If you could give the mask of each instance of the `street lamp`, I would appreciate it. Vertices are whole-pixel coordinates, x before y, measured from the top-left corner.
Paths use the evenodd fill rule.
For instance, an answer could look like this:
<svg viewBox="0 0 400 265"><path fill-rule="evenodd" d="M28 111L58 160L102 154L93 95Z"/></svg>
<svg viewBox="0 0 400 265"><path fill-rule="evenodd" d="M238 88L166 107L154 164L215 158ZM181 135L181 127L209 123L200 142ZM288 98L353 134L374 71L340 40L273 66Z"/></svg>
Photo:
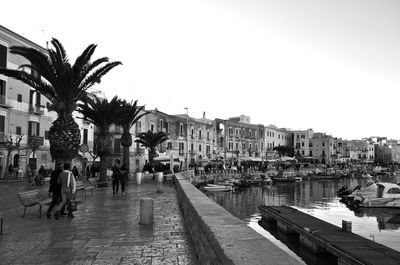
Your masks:
<svg viewBox="0 0 400 265"><path fill-rule="evenodd" d="M189 169L189 151L188 142L189 130L189 126L188 122L189 118L188 113L188 109L187 107L183 108L186 110L187 118L186 123L187 127L186 144L186 168L188 172Z"/></svg>

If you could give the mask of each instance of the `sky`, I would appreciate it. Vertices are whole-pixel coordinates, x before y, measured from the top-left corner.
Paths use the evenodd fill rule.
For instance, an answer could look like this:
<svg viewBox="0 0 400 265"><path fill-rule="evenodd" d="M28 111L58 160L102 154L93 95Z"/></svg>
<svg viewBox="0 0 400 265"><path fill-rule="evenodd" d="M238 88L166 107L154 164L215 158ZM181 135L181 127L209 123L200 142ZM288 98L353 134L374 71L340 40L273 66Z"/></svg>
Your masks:
<svg viewBox="0 0 400 265"><path fill-rule="evenodd" d="M184 114L187 106L190 117L201 118L204 112L208 119L220 118L225 119L242 115L250 116L251 123L269 125L297 130L311 128L317 132L322 132L344 139L358 139L371 136L383 136L400 140L400 127L398 119L400 112L400 1L378 0L286 0L195 0L113 1L71 0L62 2L43 0L34 1L21 0L2 2L1 25L43 46L53 37L59 39L64 46L72 63L89 44L96 43L98 47L92 58L109 57L111 61L121 61L123 65L117 67L105 76L97 87L110 99L115 95L128 100L137 100L148 109L157 109L169 114Z"/></svg>

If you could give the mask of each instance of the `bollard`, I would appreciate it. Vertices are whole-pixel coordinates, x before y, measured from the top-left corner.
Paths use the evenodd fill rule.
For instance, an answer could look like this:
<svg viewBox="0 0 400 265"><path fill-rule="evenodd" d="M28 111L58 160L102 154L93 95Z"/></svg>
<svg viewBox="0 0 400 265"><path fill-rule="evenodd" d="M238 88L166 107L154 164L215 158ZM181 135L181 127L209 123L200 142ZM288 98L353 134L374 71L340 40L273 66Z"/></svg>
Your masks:
<svg viewBox="0 0 400 265"><path fill-rule="evenodd" d="M139 224L146 225L153 224L154 222L154 202L152 198L141 198L140 201L140 219Z"/></svg>
<svg viewBox="0 0 400 265"><path fill-rule="evenodd" d="M142 173L141 172L137 172L136 175L136 183L137 185L141 185L142 177Z"/></svg>
<svg viewBox="0 0 400 265"><path fill-rule="evenodd" d="M163 174L162 172L158 172L157 175L157 193L162 193L163 191Z"/></svg>
<svg viewBox="0 0 400 265"><path fill-rule="evenodd" d="M353 231L352 230L352 223L353 222L349 221L342 220L342 231L349 232Z"/></svg>

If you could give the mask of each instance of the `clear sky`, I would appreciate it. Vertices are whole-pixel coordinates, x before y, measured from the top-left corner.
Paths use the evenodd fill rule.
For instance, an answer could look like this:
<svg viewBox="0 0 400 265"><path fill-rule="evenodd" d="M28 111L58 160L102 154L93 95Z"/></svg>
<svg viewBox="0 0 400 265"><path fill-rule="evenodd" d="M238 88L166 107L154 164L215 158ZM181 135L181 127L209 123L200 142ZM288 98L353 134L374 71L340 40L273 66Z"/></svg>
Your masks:
<svg viewBox="0 0 400 265"><path fill-rule="evenodd" d="M124 63L104 77L99 87L109 98L116 95L129 100L137 100L149 109L156 108L170 114L186 113L185 107L189 108L189 116L200 118L205 110L207 118L227 118L243 114L251 117L251 122L295 129L313 128L316 132L323 132L346 139L354 139L371 136L386 136L390 138L400 139L400 126L398 116L400 112L400 1L375 0L287 1L234 0L104 1L81 0L57 1L37 0L3 1L0 24L42 45L52 37L58 38L63 44L72 61L91 43L99 44L93 58L108 56L112 60L119 60Z"/></svg>

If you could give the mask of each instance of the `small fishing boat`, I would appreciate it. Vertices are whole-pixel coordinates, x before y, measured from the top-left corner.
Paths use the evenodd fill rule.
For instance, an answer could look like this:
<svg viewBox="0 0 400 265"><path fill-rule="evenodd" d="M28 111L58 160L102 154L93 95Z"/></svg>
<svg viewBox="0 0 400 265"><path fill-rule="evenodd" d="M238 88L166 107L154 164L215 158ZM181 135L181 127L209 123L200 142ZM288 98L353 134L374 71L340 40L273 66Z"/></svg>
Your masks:
<svg viewBox="0 0 400 265"><path fill-rule="evenodd" d="M271 176L271 178L273 182L295 182L296 180L293 172L289 172L279 171L277 175L275 176Z"/></svg>
<svg viewBox="0 0 400 265"><path fill-rule="evenodd" d="M204 190L208 191L217 192L224 192L231 191L232 189L232 187L227 185L208 184L204 187Z"/></svg>

